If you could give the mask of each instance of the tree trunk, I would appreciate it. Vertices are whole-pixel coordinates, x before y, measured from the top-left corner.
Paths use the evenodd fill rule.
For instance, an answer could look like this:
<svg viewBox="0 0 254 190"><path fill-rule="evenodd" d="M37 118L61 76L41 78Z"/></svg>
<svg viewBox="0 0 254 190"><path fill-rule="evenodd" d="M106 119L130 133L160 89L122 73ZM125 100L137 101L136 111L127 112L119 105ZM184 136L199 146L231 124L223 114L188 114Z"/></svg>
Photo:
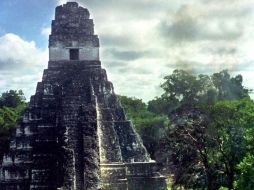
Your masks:
<svg viewBox="0 0 254 190"><path fill-rule="evenodd" d="M233 190L234 189L233 185L234 181L234 173L232 172L230 172L227 174L228 178L228 188L229 190Z"/></svg>
<svg viewBox="0 0 254 190"><path fill-rule="evenodd" d="M218 190L219 188L216 182L216 180L212 174L208 174L207 172L207 190Z"/></svg>

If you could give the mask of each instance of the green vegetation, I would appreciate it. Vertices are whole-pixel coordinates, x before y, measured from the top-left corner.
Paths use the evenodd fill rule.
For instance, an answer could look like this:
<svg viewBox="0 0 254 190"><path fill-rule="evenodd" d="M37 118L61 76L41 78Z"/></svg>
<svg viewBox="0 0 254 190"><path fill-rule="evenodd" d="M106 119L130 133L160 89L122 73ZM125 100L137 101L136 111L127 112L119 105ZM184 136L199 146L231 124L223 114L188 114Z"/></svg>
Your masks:
<svg viewBox="0 0 254 190"><path fill-rule="evenodd" d="M4 153L8 150L10 138L16 123L21 117L21 115L24 110L27 106L23 93L20 89L20 91L10 90L11 91L4 92L0 97L0 164Z"/></svg>
<svg viewBox="0 0 254 190"><path fill-rule="evenodd" d="M247 190L254 189L254 135L254 103L249 96L250 90L243 87L241 74L232 78L226 70L212 75L197 75L186 72L182 70L176 70L170 75L165 77L165 81L162 85L164 92L161 96L150 101L147 105L138 99L125 97L120 97L122 103L126 109L128 116L132 119L148 150L155 159L164 165L163 172L168 175L172 175L172 188L219 190L217 189L236 189Z"/></svg>

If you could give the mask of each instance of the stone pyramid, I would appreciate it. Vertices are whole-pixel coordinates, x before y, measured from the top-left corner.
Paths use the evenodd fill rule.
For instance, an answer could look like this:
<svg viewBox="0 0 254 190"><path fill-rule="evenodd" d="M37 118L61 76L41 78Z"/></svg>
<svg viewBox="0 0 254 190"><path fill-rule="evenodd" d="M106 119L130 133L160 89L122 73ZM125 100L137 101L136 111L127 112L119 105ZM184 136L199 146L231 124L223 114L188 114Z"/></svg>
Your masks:
<svg viewBox="0 0 254 190"><path fill-rule="evenodd" d="M10 150L4 157L0 172L0 190L95 190L99 189L114 190L156 190L165 189L165 180L157 174L155 169L156 163L151 160L140 138L134 129L132 124L126 117L120 102L114 92L112 83L108 81L106 71L102 69L99 57L99 38L94 33L94 24L87 9L79 6L76 2L69 2L61 6L56 7L55 18L52 22L52 31L49 37L49 57L48 68L44 70L42 81L38 82L35 94L31 97L29 106L23 117L23 121L17 125L15 134L10 144Z"/></svg>

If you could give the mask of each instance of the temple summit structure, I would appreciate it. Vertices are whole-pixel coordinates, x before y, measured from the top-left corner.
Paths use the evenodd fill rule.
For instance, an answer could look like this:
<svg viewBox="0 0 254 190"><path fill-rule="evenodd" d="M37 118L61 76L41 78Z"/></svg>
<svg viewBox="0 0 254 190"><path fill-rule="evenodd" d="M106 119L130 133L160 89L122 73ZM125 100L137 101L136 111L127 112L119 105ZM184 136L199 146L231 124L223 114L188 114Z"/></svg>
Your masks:
<svg viewBox="0 0 254 190"><path fill-rule="evenodd" d="M87 9L80 6L75 2L69 2L61 6L56 7L55 18L52 22L52 29L49 38L49 57L48 68L44 70L42 80L37 85L35 95L31 96L29 106L25 112L21 123L17 124L15 134L11 141L9 152L4 155L3 162L0 168L0 190L96 190L100 189L107 190L165 190L165 179L157 173L156 164L150 157L139 136L136 132L131 122L127 119L124 111L114 91L112 83L108 81L106 71L102 69L99 57L99 38L94 33L94 24Z"/></svg>

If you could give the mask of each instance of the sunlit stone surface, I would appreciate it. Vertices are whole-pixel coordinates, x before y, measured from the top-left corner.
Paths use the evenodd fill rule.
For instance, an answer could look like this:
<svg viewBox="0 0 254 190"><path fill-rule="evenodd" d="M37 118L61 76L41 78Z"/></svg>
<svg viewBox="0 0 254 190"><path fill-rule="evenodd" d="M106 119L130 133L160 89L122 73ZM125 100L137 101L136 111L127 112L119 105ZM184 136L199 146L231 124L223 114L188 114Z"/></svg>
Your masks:
<svg viewBox="0 0 254 190"><path fill-rule="evenodd" d="M156 173L156 163L151 160L140 138L133 128L132 124L126 117L123 109L114 92L112 83L107 80L106 71L101 66L99 59L99 41L98 36L94 34L94 27L93 20L89 19L89 13L87 9L81 7L76 3L70 2L56 8L55 20L52 21L52 30L49 40L49 59L48 68L44 70L42 81L38 82L35 95L31 97L30 104L23 117L23 121L16 126L16 133L10 144L10 150L4 157L0 172L0 190L95 190L99 189L112 190L165 190L165 179Z"/></svg>

